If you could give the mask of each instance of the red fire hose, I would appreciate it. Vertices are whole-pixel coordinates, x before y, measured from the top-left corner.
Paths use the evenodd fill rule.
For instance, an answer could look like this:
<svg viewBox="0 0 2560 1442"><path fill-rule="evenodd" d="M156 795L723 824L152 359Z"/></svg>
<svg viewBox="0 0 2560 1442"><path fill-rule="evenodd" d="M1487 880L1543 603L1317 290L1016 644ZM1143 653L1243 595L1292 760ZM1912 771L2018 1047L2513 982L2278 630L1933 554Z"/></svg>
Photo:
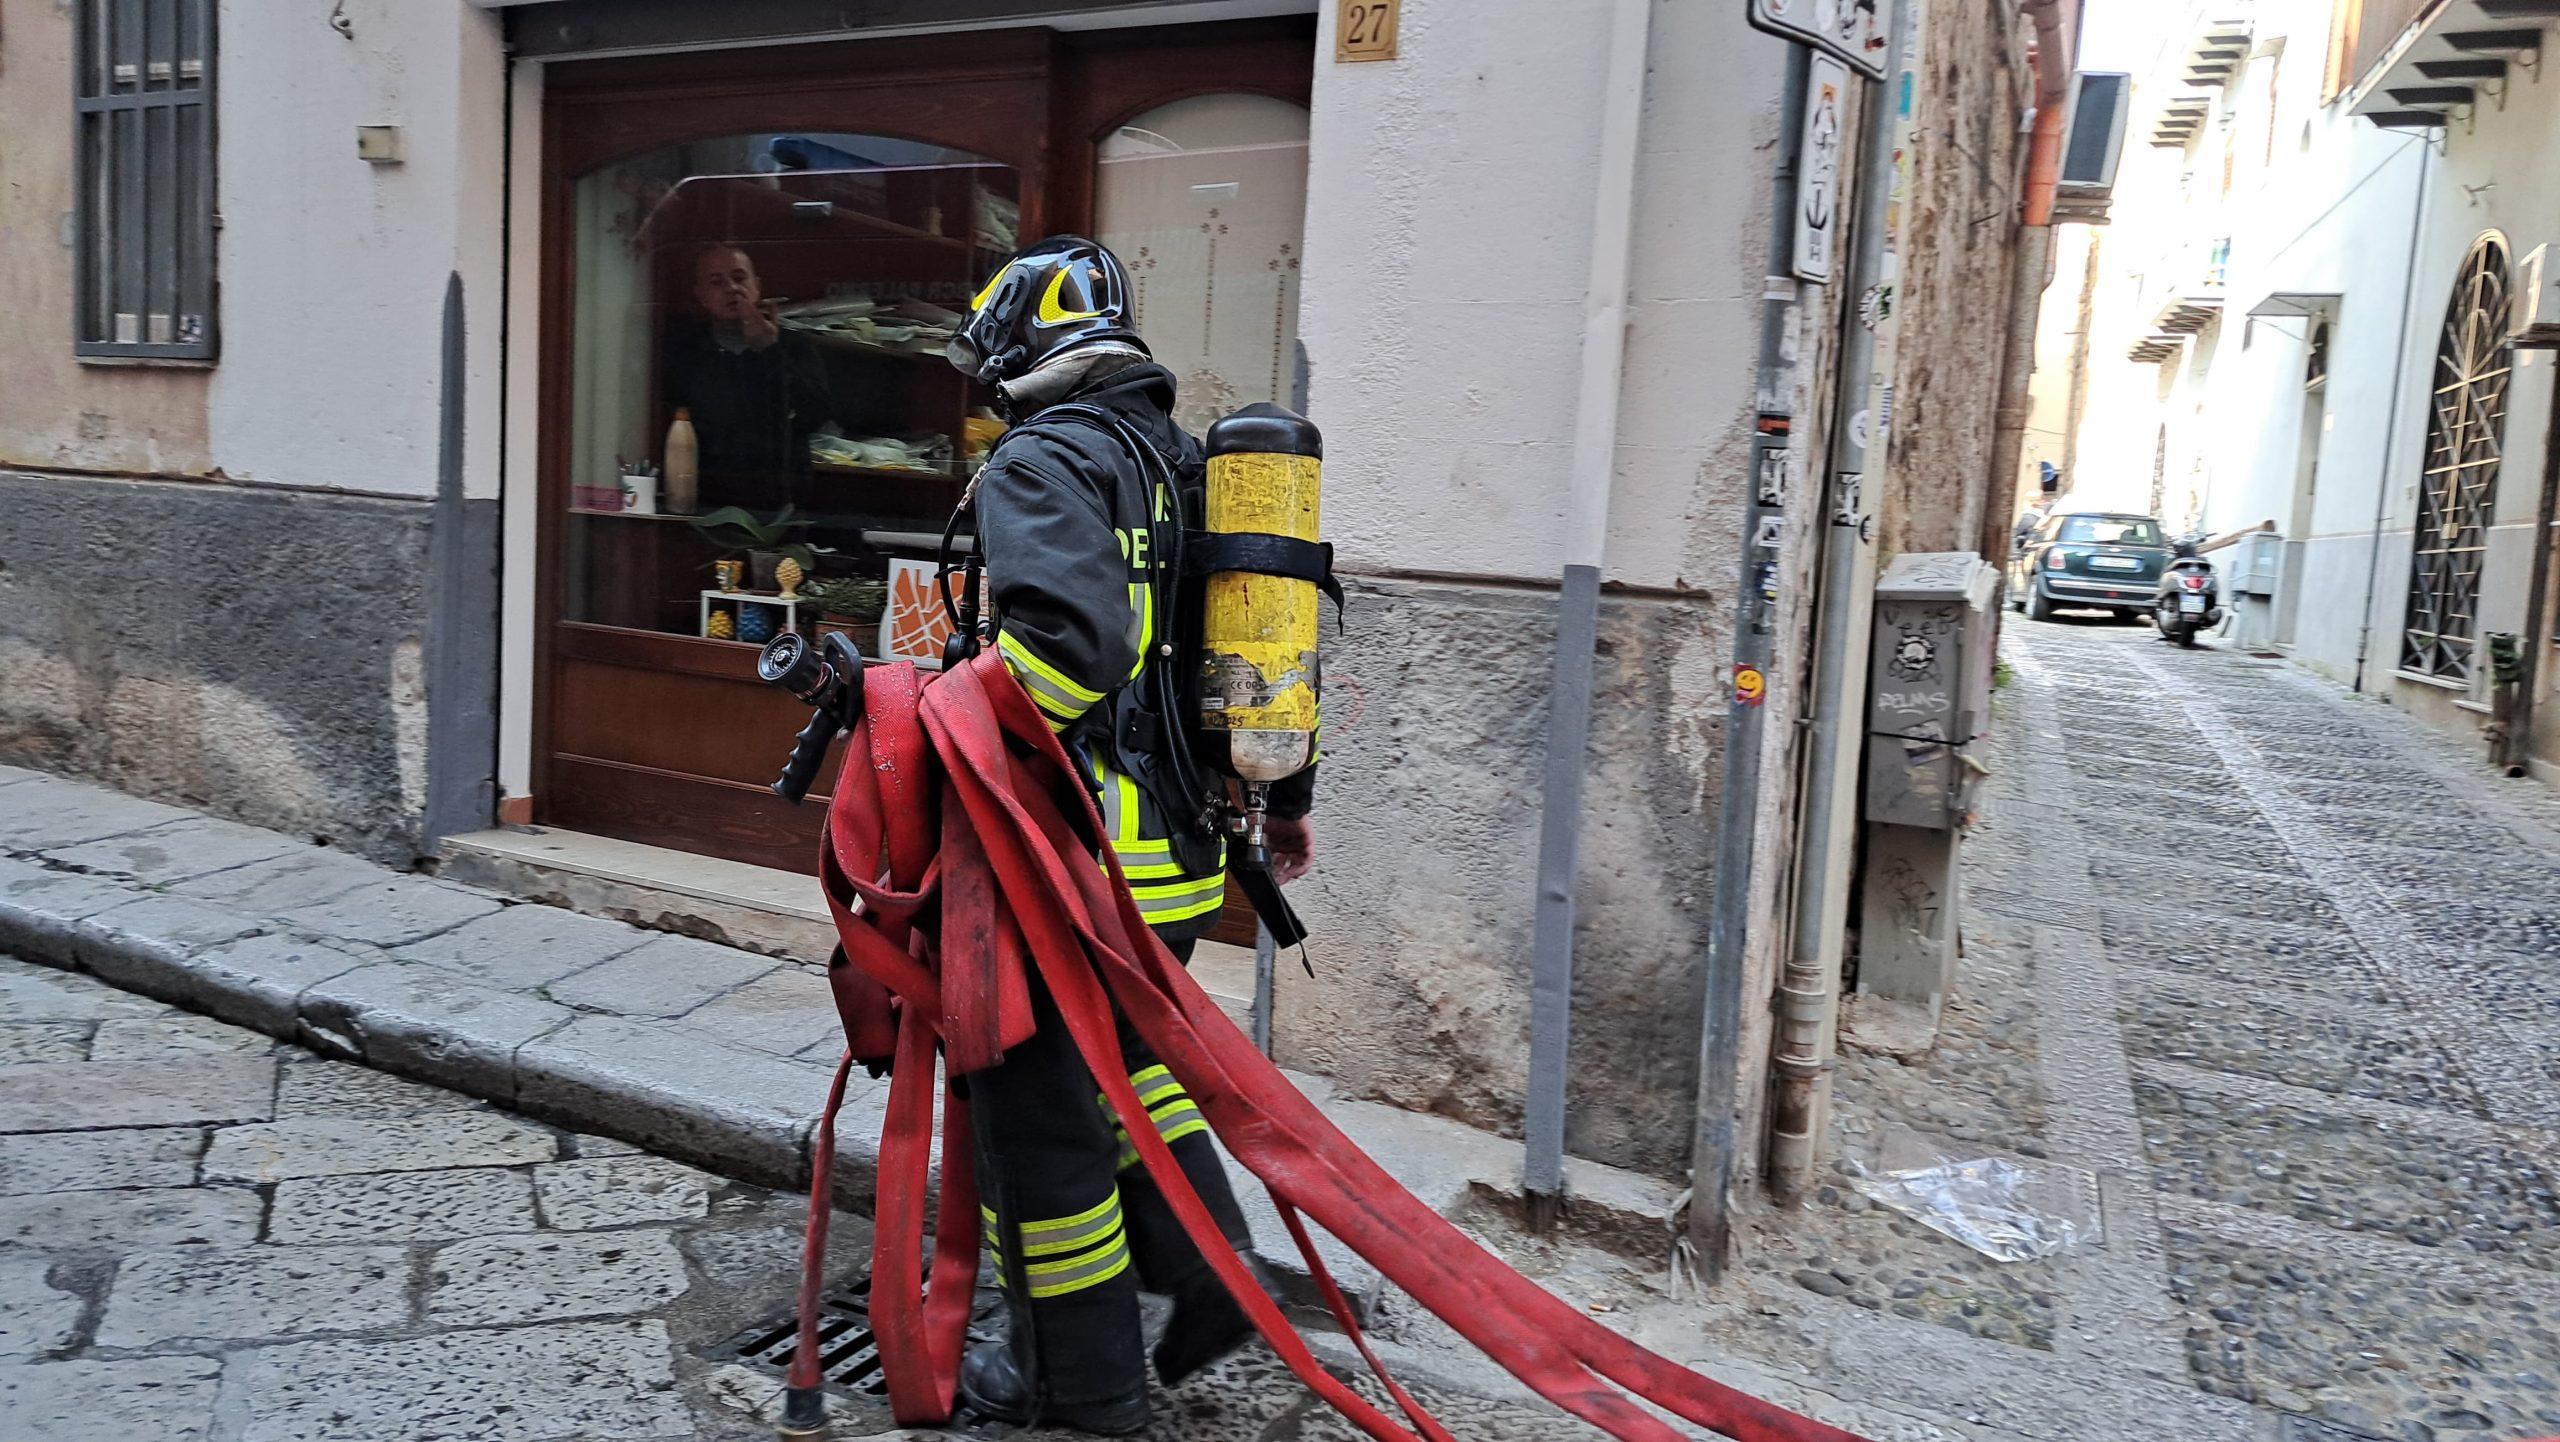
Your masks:
<svg viewBox="0 0 2560 1442"><path fill-rule="evenodd" d="M993 652L922 685L912 667L870 669L829 815L821 872L844 950L829 976L854 1058L895 1058L878 1174L871 1322L899 1422L930 1426L950 1416L977 1271L976 1192L965 1107L945 1098L939 1207L927 1272L925 1210L932 1149L936 1050L953 1076L989 1065L1031 1033L1030 969L1049 990L1086 1065L1186 1230L1275 1352L1307 1386L1376 1439L1449 1442L1450 1434L1385 1373L1312 1245L1304 1220L1313 1220L1546 1399L1628 1442L1678 1442L1645 1403L1744 1442L1861 1442L1855 1435L1742 1394L1634 1345L1528 1281L1401 1188L1285 1080L1151 936L1117 867L1096 867L1100 820L1056 739ZM1234 1157L1264 1183L1335 1315L1405 1416L1397 1421L1326 1371L1252 1278L1191 1190L1128 1082L1112 1018L1114 1003L1190 1094ZM819 1405L814 1303L822 1264L829 1154L842 1071L820 1133L792 1416Z"/></svg>

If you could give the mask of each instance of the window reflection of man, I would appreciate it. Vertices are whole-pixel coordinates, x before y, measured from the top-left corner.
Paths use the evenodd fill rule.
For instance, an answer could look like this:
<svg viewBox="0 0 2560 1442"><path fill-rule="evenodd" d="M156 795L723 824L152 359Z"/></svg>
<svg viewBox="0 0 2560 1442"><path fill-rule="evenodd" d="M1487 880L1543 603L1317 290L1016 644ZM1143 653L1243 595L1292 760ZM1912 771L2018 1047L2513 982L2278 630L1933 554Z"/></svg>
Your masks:
<svg viewBox="0 0 2560 1442"><path fill-rule="evenodd" d="M751 256L734 245L714 245L697 254L690 292L698 318L669 337L663 389L666 406L688 408L699 445L702 502L706 509L729 503L769 511L802 498L809 434L835 415L823 365L808 339L778 326Z"/></svg>

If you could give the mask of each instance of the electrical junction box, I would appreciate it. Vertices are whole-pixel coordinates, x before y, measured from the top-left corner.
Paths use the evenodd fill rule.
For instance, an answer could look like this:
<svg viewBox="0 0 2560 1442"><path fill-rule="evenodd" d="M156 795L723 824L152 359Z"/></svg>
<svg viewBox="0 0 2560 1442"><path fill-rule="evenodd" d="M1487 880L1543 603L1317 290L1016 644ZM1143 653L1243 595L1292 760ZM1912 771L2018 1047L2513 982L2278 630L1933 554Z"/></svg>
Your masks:
<svg viewBox="0 0 2560 1442"><path fill-rule="evenodd" d="M1988 728L1992 671L1991 613L1999 572L1971 552L1905 554L1892 562L1878 582L1869 685L1866 814L1867 821L1948 831L1960 825L1969 810L1975 768L1965 752Z"/></svg>
<svg viewBox="0 0 2560 1442"><path fill-rule="evenodd" d="M2277 593L2281 573L2283 537L2272 531L2261 530L2244 533L2233 542L2227 568L2230 589L2233 593L2269 597Z"/></svg>

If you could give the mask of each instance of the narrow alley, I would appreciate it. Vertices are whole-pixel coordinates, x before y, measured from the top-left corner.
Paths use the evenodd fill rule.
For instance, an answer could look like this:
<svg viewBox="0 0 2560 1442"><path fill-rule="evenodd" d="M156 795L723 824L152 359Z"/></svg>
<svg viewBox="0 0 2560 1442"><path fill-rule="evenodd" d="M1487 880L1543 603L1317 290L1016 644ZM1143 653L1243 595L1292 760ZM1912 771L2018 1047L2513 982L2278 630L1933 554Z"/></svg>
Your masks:
<svg viewBox="0 0 2560 1442"><path fill-rule="evenodd" d="M1905 1064L1852 1037L1841 1058L1842 1155L1884 1131L1919 1135L1950 1157L2048 1158L2095 1175L2107 1236L2044 1261L1997 1264L1868 1201L1843 1160L1804 1218L1777 1217L1751 1245L1749 1296L1708 1330L1739 1349L1861 1381L1866 1401L2037 1436L2075 1436L2118 1406L2145 1412L2119 1436L2302 1439L2540 1438L2560 1428L2560 1227L2553 1095L2560 1068L2560 811L2542 788L2462 768L2405 716L2274 663L2223 650L2171 649L2147 626L2010 620L1988 815L1969 844L1965 969L1934 1051ZM2187 1383L2198 1406L2164 1407L2152 1379ZM1927 1342L1915 1321L2004 1346Z"/></svg>

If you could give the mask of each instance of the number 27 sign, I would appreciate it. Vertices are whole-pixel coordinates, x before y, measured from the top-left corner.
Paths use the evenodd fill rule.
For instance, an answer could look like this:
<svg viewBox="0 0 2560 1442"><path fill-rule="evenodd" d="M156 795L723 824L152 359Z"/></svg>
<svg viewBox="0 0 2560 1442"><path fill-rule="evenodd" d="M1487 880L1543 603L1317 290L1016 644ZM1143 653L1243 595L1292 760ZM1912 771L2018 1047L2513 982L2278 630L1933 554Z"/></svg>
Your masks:
<svg viewBox="0 0 2560 1442"><path fill-rule="evenodd" d="M1398 25L1398 0L1338 0L1336 19L1336 58L1338 62L1394 60L1397 55Z"/></svg>

